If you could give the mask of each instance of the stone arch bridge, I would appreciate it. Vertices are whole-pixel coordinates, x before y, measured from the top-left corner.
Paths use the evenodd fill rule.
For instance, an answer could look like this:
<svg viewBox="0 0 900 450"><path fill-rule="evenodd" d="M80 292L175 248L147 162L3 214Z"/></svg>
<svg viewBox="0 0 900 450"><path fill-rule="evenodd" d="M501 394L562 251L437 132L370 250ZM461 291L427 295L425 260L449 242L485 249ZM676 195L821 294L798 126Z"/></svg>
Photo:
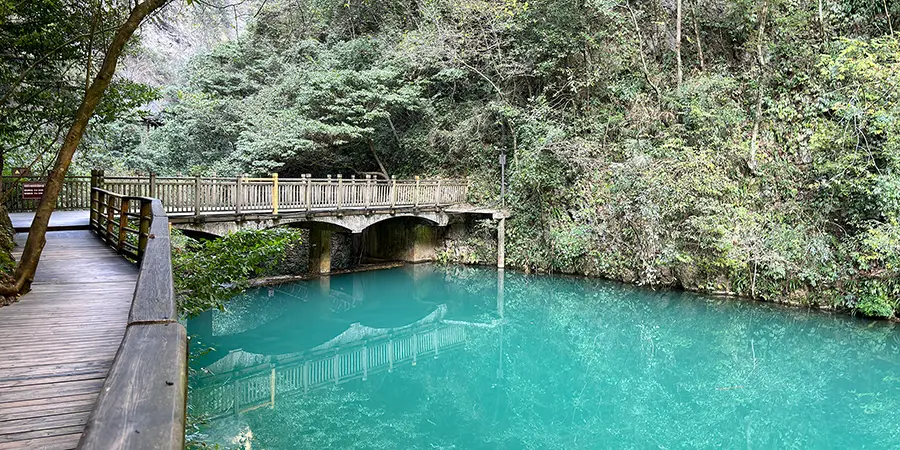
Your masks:
<svg viewBox="0 0 900 450"><path fill-rule="evenodd" d="M435 258L438 241L452 225L464 225L469 218L489 218L498 220L498 267L504 267L504 238L506 213L500 209L478 208L467 203L468 181L464 179L391 179L327 177L278 178L277 174L264 178L236 177L158 177L153 175L141 177L105 176L102 171L94 171L90 181L92 202L102 206L108 193L130 196L159 198L164 206L171 225L189 235L217 237L243 229L263 229L288 226L308 230L309 271L320 273L330 272L332 265L332 242L345 242L351 253L365 254L375 260L427 261ZM348 237L342 241L335 240L336 235Z"/></svg>

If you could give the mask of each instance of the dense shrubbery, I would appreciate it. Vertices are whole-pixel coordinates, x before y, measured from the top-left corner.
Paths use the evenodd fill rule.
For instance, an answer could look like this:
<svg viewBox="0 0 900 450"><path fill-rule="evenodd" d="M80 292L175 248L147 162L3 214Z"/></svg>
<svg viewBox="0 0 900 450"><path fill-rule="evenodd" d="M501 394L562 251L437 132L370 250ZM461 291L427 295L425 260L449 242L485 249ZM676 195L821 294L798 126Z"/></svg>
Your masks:
<svg viewBox="0 0 900 450"><path fill-rule="evenodd" d="M300 230L288 228L275 228L264 230L244 230L228 234L221 238L205 241L199 241L186 236L174 228L172 232L173 252L173 270L179 311L186 316L192 316L213 308L221 308L225 300L246 288L249 280L263 275L284 260L288 246L299 242Z"/></svg>
<svg viewBox="0 0 900 450"><path fill-rule="evenodd" d="M95 157L127 161L131 169L164 173L311 173L471 174L474 201L499 204L499 153L510 154L508 199L514 214L508 226L507 264L521 268L592 274L630 281L734 293L769 300L785 300L848 307L872 316L892 316L897 312L900 207L898 82L900 78L900 44L891 36L889 19L900 16L900 4L846 0L829 1L821 11L816 3L791 0L701 0L685 5L683 46L684 82L676 82L673 33L675 17L670 4L649 2L487 1L372 2L368 1L288 0L267 3L250 33L196 60L183 83L163 92L169 104L161 119L166 123L135 143L127 131Z"/></svg>

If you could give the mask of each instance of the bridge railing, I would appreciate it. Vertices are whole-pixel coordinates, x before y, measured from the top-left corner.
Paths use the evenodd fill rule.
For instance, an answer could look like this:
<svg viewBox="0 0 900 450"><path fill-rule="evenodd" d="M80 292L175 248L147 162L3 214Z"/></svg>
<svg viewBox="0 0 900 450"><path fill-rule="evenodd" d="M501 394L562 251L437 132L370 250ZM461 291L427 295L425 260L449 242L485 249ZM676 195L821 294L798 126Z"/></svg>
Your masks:
<svg viewBox="0 0 900 450"><path fill-rule="evenodd" d="M468 181L463 179L390 179L329 177L325 178L280 178L276 175L265 178L237 177L233 178L215 177L164 177L150 176L138 177L104 176L101 171L98 175L98 186L109 191L128 196L146 196L160 199L170 215L232 214L349 210L377 210L439 207L465 203L468 192Z"/></svg>
<svg viewBox="0 0 900 450"><path fill-rule="evenodd" d="M99 237L122 253L132 256L140 265L125 334L84 430L78 448L87 449L183 449L187 394L187 341L185 329L177 320L173 281L168 219L161 202L152 198L121 195L94 187L91 192L90 227Z"/></svg>
<svg viewBox="0 0 900 450"><path fill-rule="evenodd" d="M3 204L9 212L19 212L34 211L39 201L39 196L28 195L29 187L35 185L43 185L46 181L46 177L28 176L6 176L2 178L3 188ZM79 210L88 209L90 205L91 177L87 176L67 176L63 183L62 189L58 197L57 210Z"/></svg>
<svg viewBox="0 0 900 450"><path fill-rule="evenodd" d="M462 326L441 324L417 329L410 333L388 336L364 342L358 345L332 350L322 350L273 362L203 377L198 380L200 384L192 394L192 407L196 413L212 419L268 406L274 408L277 397L309 392L324 387L337 385L358 379L366 380L369 375L384 371L392 372L397 367L410 363L415 366L420 358L437 358L439 353L457 349L465 345L468 337L466 328Z"/></svg>
<svg viewBox="0 0 900 450"><path fill-rule="evenodd" d="M153 219L153 199L148 197L126 196L98 188L93 188L91 192L90 217L89 223L90 229L96 233L100 239L116 249L118 253L123 254L137 261L141 261L149 241L150 229Z"/></svg>

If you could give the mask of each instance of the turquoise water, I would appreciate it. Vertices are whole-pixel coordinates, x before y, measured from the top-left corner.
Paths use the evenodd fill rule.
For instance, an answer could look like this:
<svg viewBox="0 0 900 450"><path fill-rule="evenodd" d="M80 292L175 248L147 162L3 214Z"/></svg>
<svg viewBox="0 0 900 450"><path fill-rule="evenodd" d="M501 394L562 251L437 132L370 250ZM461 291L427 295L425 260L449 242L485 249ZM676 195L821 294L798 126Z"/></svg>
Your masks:
<svg viewBox="0 0 900 450"><path fill-rule="evenodd" d="M900 448L900 329L893 324L743 301L715 299L682 292L641 289L604 281L558 276L538 276L473 267L419 265L395 269L346 275L256 290L231 302L226 312L215 311L189 323L193 352L204 345L213 347L192 361L190 409L209 418L197 435L209 442L232 446L251 444L253 449L326 448L392 449L799 448Z"/></svg>

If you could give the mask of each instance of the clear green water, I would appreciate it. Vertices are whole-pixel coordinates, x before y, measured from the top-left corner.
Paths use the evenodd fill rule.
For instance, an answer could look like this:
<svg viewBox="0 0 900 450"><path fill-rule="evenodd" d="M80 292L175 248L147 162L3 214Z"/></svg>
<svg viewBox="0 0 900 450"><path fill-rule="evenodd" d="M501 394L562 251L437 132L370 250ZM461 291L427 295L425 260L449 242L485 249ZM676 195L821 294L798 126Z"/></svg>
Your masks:
<svg viewBox="0 0 900 450"><path fill-rule="evenodd" d="M250 440L254 449L323 448L406 449L783 448L900 448L900 329L891 324L741 301L713 299L681 292L655 291L595 280L508 272L502 276L492 269L421 265L260 289L233 301L226 312L216 312L188 323L194 350L202 343L215 348L193 360L191 411L211 417L199 432L210 442L228 445Z"/></svg>

